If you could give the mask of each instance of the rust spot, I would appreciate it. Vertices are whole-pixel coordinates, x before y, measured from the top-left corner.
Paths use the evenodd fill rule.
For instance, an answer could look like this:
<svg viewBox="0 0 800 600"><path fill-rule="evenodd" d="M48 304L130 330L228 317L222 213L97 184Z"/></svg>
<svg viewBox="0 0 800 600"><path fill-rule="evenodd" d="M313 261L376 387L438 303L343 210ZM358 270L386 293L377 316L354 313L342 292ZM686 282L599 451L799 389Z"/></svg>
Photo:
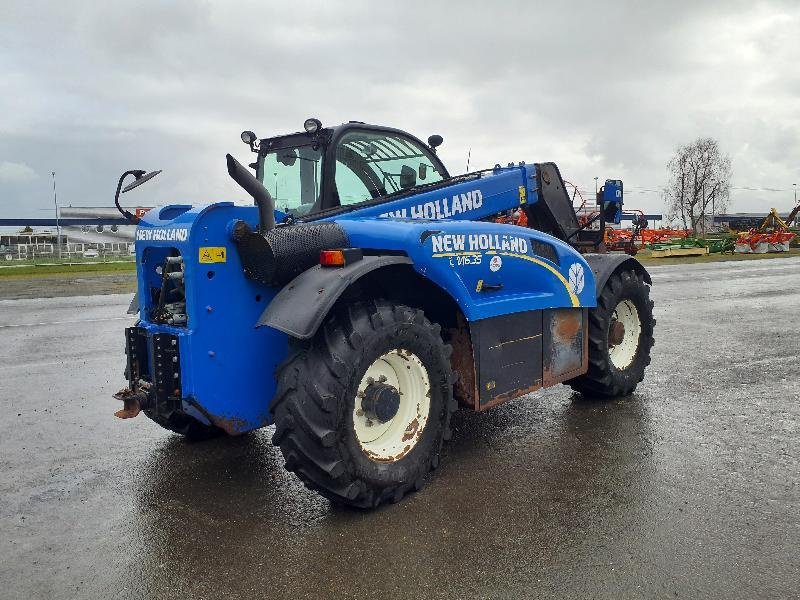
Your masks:
<svg viewBox="0 0 800 600"><path fill-rule="evenodd" d="M125 388L114 394L115 398L123 401L123 409L119 410L114 413L115 416L122 419L135 418L141 411L141 407L138 396L131 388Z"/></svg>
<svg viewBox="0 0 800 600"><path fill-rule="evenodd" d="M622 322L618 321L614 321L609 327L608 342L609 347L615 346L619 344L623 341L625 334L625 328Z"/></svg>
<svg viewBox="0 0 800 600"><path fill-rule="evenodd" d="M457 375L457 379L454 385L454 395L459 404L478 410L478 396L476 388L476 381L473 351L470 335L469 325L460 313L457 317L456 327L447 330L449 341L452 347L451 368Z"/></svg>
<svg viewBox="0 0 800 600"><path fill-rule="evenodd" d="M582 315L576 311L559 311L554 313L553 320L553 328L554 336L559 343L570 342L575 339L582 327Z"/></svg>
<svg viewBox="0 0 800 600"><path fill-rule="evenodd" d="M389 464L397 461L401 459L409 453L412 448L410 444L405 446L401 452L396 455L387 457L381 456L369 450L365 450L365 452L370 459L375 462L385 464Z"/></svg>
<svg viewBox="0 0 800 600"><path fill-rule="evenodd" d="M492 398L487 402L481 405L478 409L482 411L486 409L508 401L533 392L539 390L542 386L541 381L537 381L535 384L500 394Z"/></svg>
<svg viewBox="0 0 800 600"><path fill-rule="evenodd" d="M416 436L419 429L419 419L415 418L408 426L404 433L403 438L402 436L401 441L405 442L412 439Z"/></svg>
<svg viewBox="0 0 800 600"><path fill-rule="evenodd" d="M224 430L228 435L237 436L250 429L247 422L243 419L237 417L229 418L222 417L211 415L207 415L214 425Z"/></svg>
<svg viewBox="0 0 800 600"><path fill-rule="evenodd" d="M550 335L545 335L543 342L543 387L549 387L585 373L588 368L588 336L586 332L587 309L555 309L545 312L544 330Z"/></svg>

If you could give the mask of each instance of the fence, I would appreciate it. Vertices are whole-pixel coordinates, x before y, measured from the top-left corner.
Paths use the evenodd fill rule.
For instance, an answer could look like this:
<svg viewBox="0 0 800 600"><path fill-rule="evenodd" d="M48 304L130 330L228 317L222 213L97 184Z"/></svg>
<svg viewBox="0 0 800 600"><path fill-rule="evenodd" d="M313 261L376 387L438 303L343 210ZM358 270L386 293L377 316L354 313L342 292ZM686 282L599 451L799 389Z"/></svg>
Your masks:
<svg viewBox="0 0 800 600"><path fill-rule="evenodd" d="M0 245L0 262L9 265L17 263L63 262L104 262L135 259L135 245L131 242L85 243L66 243L61 245L60 250L57 244L48 242L41 242L37 243L21 243L6 245Z"/></svg>

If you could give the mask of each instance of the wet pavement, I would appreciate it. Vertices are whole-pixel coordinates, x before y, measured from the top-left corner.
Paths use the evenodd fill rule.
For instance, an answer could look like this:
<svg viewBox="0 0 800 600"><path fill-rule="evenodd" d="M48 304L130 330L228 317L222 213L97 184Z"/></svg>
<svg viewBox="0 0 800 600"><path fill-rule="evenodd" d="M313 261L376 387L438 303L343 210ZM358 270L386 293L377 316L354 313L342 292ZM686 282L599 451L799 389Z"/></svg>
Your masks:
<svg viewBox="0 0 800 600"><path fill-rule="evenodd" d="M238 438L190 444L143 418L120 422L111 415L119 407L109 396L122 386L123 336L129 295L0 301L0 598L222 598L414 598L787 598L800 596L800 259L652 268L658 325L652 367L633 397L590 404L562 385L480 414L459 412L446 459L426 489L400 503L369 514L337 509L307 490L283 469L280 453L269 444L270 429Z"/></svg>

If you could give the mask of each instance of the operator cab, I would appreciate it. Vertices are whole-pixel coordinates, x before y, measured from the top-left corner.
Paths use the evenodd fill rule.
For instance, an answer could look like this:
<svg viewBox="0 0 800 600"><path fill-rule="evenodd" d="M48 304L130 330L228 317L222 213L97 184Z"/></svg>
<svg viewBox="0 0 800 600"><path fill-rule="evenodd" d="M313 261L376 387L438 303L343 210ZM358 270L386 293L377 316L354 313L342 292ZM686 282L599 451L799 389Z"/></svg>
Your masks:
<svg viewBox="0 0 800 600"><path fill-rule="evenodd" d="M355 122L351 122L331 128L323 128L317 119L307 119L304 132L258 140L253 132L243 132L242 139L259 156L255 163L256 177L274 198L277 210L295 219L335 211L349 207L359 207L404 194L413 189L440 184L451 177L434 151L442 142L441 136L431 135L428 144L401 130Z"/></svg>

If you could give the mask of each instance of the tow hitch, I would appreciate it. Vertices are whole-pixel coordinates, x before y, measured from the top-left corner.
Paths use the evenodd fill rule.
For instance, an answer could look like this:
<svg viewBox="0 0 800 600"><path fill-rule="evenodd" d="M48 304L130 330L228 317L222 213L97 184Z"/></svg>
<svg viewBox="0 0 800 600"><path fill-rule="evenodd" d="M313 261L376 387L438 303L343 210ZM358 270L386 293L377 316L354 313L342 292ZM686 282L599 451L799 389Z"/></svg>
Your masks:
<svg viewBox="0 0 800 600"><path fill-rule="evenodd" d="M115 413L117 417L125 419L136 417L142 410L153 411L154 414L167 415L181 408L182 400L178 336L167 333L156 333L149 337L143 328L136 326L126 329L126 352L128 360L127 368L128 386L114 394L114 398L123 402L123 408Z"/></svg>
<svg viewBox="0 0 800 600"><path fill-rule="evenodd" d="M124 388L113 395L115 399L120 400L124 403L124 407L114 413L115 416L122 419L134 418L139 414L142 409L142 405L146 403L146 397L143 393L135 391L129 388Z"/></svg>

